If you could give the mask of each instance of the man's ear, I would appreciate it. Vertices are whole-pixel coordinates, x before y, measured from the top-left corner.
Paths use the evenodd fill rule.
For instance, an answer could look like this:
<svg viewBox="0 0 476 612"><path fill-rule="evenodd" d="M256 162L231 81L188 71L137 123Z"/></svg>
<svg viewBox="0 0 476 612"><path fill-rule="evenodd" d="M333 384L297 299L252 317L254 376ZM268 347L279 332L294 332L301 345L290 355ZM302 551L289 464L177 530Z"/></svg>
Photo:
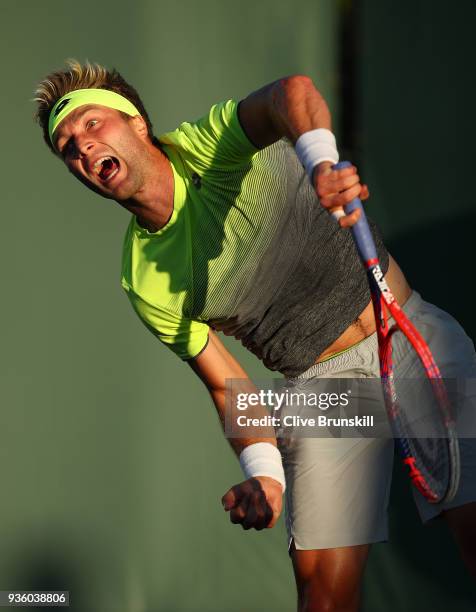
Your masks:
<svg viewBox="0 0 476 612"><path fill-rule="evenodd" d="M140 137L145 140L148 138L148 132L147 125L145 121L141 115L136 115L130 118L130 120L133 128Z"/></svg>

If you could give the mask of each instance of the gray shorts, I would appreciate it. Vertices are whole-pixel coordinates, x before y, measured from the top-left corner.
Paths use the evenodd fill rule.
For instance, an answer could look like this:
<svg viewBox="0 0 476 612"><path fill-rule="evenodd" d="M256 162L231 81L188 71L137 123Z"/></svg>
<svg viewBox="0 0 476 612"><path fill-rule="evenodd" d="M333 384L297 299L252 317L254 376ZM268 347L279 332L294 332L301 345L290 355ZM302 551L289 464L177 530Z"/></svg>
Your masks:
<svg viewBox="0 0 476 612"><path fill-rule="evenodd" d="M328 438L296 437L286 444L280 443L287 483L286 496L286 523L290 544L293 539L296 549L321 549L372 543L388 539L387 509L390 491L395 442L391 439L359 438ZM444 378L476 378L476 356L473 343L458 323L449 314L426 302L414 291L403 308L427 341ZM329 360L313 365L298 378L363 378L380 376L377 337L373 334L349 350ZM476 439L460 439L461 469L460 489L450 504L430 504L414 489L414 497L421 519L425 522L435 517L444 510L476 501ZM394 341L394 360L399 359L398 334Z"/></svg>

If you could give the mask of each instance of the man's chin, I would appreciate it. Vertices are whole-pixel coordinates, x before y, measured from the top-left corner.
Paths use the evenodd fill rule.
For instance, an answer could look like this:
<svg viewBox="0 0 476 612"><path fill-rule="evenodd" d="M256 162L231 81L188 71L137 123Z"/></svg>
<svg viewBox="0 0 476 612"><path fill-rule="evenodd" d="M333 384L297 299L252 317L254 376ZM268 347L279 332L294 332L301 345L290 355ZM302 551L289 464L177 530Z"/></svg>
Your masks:
<svg viewBox="0 0 476 612"><path fill-rule="evenodd" d="M81 177L77 178L90 190L104 198L113 200L122 201L129 199L132 195L131 190L127 188L127 185L124 185L125 181L121 181L121 182L115 185L113 184L109 189L106 184L104 186L91 182L85 178Z"/></svg>

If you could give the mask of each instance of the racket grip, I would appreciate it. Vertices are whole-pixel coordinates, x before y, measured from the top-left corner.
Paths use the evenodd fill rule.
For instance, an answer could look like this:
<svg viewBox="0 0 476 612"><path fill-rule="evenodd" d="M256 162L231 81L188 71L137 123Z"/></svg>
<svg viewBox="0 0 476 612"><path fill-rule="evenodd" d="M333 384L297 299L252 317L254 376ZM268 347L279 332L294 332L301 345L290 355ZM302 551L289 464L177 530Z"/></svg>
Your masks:
<svg viewBox="0 0 476 612"><path fill-rule="evenodd" d="M376 248L360 198L354 198L350 203L345 206L345 212L348 214L359 208L361 209L361 215L357 223L350 228L360 256L365 263L371 260L378 258ZM342 161L332 166L332 170L339 170L351 166L351 163L347 161Z"/></svg>

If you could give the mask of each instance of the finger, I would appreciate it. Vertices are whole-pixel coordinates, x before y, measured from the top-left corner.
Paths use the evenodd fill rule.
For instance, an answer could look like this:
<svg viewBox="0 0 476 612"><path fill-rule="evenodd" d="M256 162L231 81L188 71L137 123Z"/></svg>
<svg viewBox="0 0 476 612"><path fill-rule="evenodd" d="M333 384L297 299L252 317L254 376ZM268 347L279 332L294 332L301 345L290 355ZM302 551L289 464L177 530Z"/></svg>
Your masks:
<svg viewBox="0 0 476 612"><path fill-rule="evenodd" d="M350 165L350 166L332 171L331 173L323 172L324 176L329 180L334 180L357 173L357 169L355 165ZM319 172L318 170L318 174L320 174Z"/></svg>
<svg viewBox="0 0 476 612"><path fill-rule="evenodd" d="M244 529L254 528L255 530L260 531L264 529L273 527L279 516L279 509L275 511L267 499L264 491L253 493L249 503L247 514L242 524Z"/></svg>
<svg viewBox="0 0 476 612"><path fill-rule="evenodd" d="M360 178L358 174L352 174L352 175L344 177L336 181L324 183L318 181L316 192L320 198L330 195L335 194L354 186L360 182Z"/></svg>
<svg viewBox="0 0 476 612"><path fill-rule="evenodd" d="M350 227L356 223L359 219L361 215L362 210L359 208L355 210L350 214L340 218L339 221L340 226L344 228Z"/></svg>
<svg viewBox="0 0 476 612"><path fill-rule="evenodd" d="M266 517L266 508L268 505L264 491L255 491L250 497L250 501L245 519L242 524L244 529L248 529L253 528L257 530L261 530L265 527Z"/></svg>
<svg viewBox="0 0 476 612"><path fill-rule="evenodd" d="M244 530L248 530L256 525L258 518L258 513L257 509L253 500L253 496L249 498L249 502L245 516L241 522Z"/></svg>
<svg viewBox="0 0 476 612"><path fill-rule="evenodd" d="M329 196L324 197L320 199L320 204L326 208L342 207L351 202L355 198L359 197L361 190L360 184L358 184L340 193Z"/></svg>
<svg viewBox="0 0 476 612"><path fill-rule="evenodd" d="M368 199L370 195L368 187L364 184L363 186L362 184L362 190L360 195L360 199L363 201L367 200Z"/></svg>
<svg viewBox="0 0 476 612"><path fill-rule="evenodd" d="M244 493L240 485L235 485L230 489L226 492L221 501L225 511L229 511L240 503L243 497Z"/></svg>
<svg viewBox="0 0 476 612"><path fill-rule="evenodd" d="M273 526L277 519L277 513L276 515L267 499L263 496L261 508L261 512L257 524L255 528L258 530L271 527Z"/></svg>
<svg viewBox="0 0 476 612"><path fill-rule="evenodd" d="M354 166L347 167L339 170L335 170L330 172L322 171L319 165L314 174L315 183L319 182L325 185L329 184L333 184L344 178L357 174L357 168Z"/></svg>
<svg viewBox="0 0 476 612"><path fill-rule="evenodd" d="M249 498L247 497L242 500L240 504L231 510L230 515L230 521L234 524L242 524L247 514L248 510L249 502Z"/></svg>

